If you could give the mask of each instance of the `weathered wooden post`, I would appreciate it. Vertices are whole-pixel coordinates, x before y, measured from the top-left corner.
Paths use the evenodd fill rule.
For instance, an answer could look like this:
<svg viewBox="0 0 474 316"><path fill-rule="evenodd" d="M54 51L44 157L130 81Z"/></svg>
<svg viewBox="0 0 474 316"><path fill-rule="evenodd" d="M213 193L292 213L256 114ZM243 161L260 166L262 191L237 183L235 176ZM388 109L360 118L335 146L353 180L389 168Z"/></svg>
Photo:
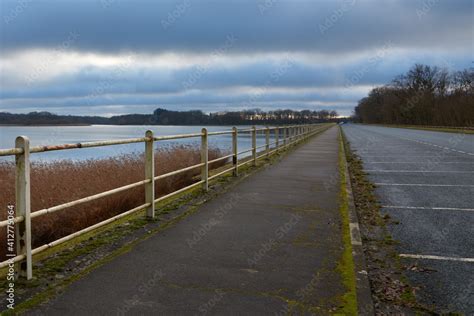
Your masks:
<svg viewBox="0 0 474 316"><path fill-rule="evenodd" d="M154 204L155 196L155 161L154 157L155 153L154 148L154 135L152 130L147 130L145 136L146 136L145 147L145 179L151 181L145 184L145 203L150 203L150 206L147 207L146 214L147 218L153 219L155 215L155 202Z"/></svg>
<svg viewBox="0 0 474 316"><path fill-rule="evenodd" d="M283 143L283 147L286 147L287 141L287 127L283 127L282 131L283 133L282 132Z"/></svg>
<svg viewBox="0 0 474 316"><path fill-rule="evenodd" d="M203 165L201 168L201 180L203 180L204 181L202 185L203 190L208 191L208 136L207 129L203 128L201 132L201 163L203 163Z"/></svg>
<svg viewBox="0 0 474 316"><path fill-rule="evenodd" d="M251 134L252 136L252 152L253 166L256 166L257 160L257 151L256 146L257 148L256 141L256 127L254 126L253 125Z"/></svg>
<svg viewBox="0 0 474 316"><path fill-rule="evenodd" d="M232 144L233 158L232 156L234 169L233 172L233 176L238 176L238 131L236 127L233 127L232 138Z"/></svg>
<svg viewBox="0 0 474 316"><path fill-rule="evenodd" d="M28 280L32 279L32 256L31 233L31 220L30 216L31 210L30 181L30 143L28 137L24 136L17 137L15 142L16 148L21 148L23 153L15 155L16 171L15 183L16 187L16 216L23 216L23 221L16 224L15 227L15 236L17 252L17 255L25 255L25 260L18 262L16 271L19 277L23 277Z"/></svg>
<svg viewBox="0 0 474 316"><path fill-rule="evenodd" d="M275 129L275 148L278 149L279 145L279 129L277 126Z"/></svg>
<svg viewBox="0 0 474 316"><path fill-rule="evenodd" d="M270 147L270 128L268 127L266 127L265 132L266 150L266 154L267 158L269 157Z"/></svg>

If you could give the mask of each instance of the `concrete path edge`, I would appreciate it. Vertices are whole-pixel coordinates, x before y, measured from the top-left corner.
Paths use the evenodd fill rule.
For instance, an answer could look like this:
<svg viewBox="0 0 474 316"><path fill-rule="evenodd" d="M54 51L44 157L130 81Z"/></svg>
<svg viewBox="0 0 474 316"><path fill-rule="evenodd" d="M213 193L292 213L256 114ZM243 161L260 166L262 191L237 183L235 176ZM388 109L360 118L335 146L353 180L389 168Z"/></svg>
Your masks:
<svg viewBox="0 0 474 316"><path fill-rule="evenodd" d="M352 189L352 184L350 179L346 151L342 129L339 126L340 140L340 145L341 145L344 162L344 170L346 181L346 190L349 202L348 208L350 223L350 231L356 278L356 286L358 309L358 315L375 315L367 268L365 255L363 249L362 240L359 227L359 221L355 206Z"/></svg>

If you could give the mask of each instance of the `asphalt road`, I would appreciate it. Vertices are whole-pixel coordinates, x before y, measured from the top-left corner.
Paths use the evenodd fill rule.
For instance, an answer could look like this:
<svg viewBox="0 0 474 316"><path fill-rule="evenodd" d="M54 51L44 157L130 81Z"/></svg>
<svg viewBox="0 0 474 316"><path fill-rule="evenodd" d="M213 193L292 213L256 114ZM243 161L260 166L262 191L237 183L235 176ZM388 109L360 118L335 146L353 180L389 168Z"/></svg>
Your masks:
<svg viewBox="0 0 474 316"><path fill-rule="evenodd" d="M339 206L338 129L334 127L291 152L280 161L243 180L229 191L202 205L197 212L133 247L130 251L105 264L71 285L57 297L29 313L35 315L126 315L286 315L291 308L309 310L321 314L333 313L343 303L342 298L346 291L338 266L343 247Z"/></svg>
<svg viewBox="0 0 474 316"><path fill-rule="evenodd" d="M409 270L408 275L413 285L420 286L420 298L425 303L437 306L438 311L457 311L470 315L474 314L474 135L449 133L351 124L342 126L345 134L353 149L362 159L370 180L377 185L376 193L383 206L383 212L388 213L395 222L389 228L394 239L400 242L398 248L403 263L418 268Z"/></svg>

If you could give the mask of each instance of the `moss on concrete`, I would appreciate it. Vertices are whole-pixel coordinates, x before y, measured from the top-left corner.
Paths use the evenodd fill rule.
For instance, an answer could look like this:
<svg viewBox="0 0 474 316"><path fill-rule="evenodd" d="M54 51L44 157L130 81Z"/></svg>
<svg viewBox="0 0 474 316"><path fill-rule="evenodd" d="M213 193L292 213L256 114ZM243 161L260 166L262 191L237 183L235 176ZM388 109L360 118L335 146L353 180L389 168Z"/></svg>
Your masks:
<svg viewBox="0 0 474 316"><path fill-rule="evenodd" d="M341 313L345 315L357 315L357 303L356 284L355 267L352 252L352 247L350 231L349 206L349 200L346 188L346 181L347 181L345 173L346 167L346 162L344 154L342 139L341 135L339 135L339 157L340 195L339 193L340 204L339 209L342 222L342 239L344 248L339 263L338 261L337 270L341 275L343 283L346 289L346 293L341 297L343 304L341 308L337 313Z"/></svg>

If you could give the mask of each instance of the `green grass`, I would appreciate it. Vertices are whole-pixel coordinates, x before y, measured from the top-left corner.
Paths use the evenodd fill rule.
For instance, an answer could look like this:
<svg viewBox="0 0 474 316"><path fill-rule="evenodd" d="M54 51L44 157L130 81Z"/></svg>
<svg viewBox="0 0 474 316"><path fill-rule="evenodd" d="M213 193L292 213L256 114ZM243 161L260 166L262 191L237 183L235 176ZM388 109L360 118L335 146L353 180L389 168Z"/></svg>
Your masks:
<svg viewBox="0 0 474 316"><path fill-rule="evenodd" d="M345 315L357 315L358 308L357 305L356 286L355 267L352 252L352 247L350 231L349 206L349 200L346 188L346 163L341 134L339 134L339 163L340 185L340 213L342 221L342 238L344 249L340 260L337 267L342 277L343 283L346 289L346 293L342 296L343 304L342 310L338 311Z"/></svg>

